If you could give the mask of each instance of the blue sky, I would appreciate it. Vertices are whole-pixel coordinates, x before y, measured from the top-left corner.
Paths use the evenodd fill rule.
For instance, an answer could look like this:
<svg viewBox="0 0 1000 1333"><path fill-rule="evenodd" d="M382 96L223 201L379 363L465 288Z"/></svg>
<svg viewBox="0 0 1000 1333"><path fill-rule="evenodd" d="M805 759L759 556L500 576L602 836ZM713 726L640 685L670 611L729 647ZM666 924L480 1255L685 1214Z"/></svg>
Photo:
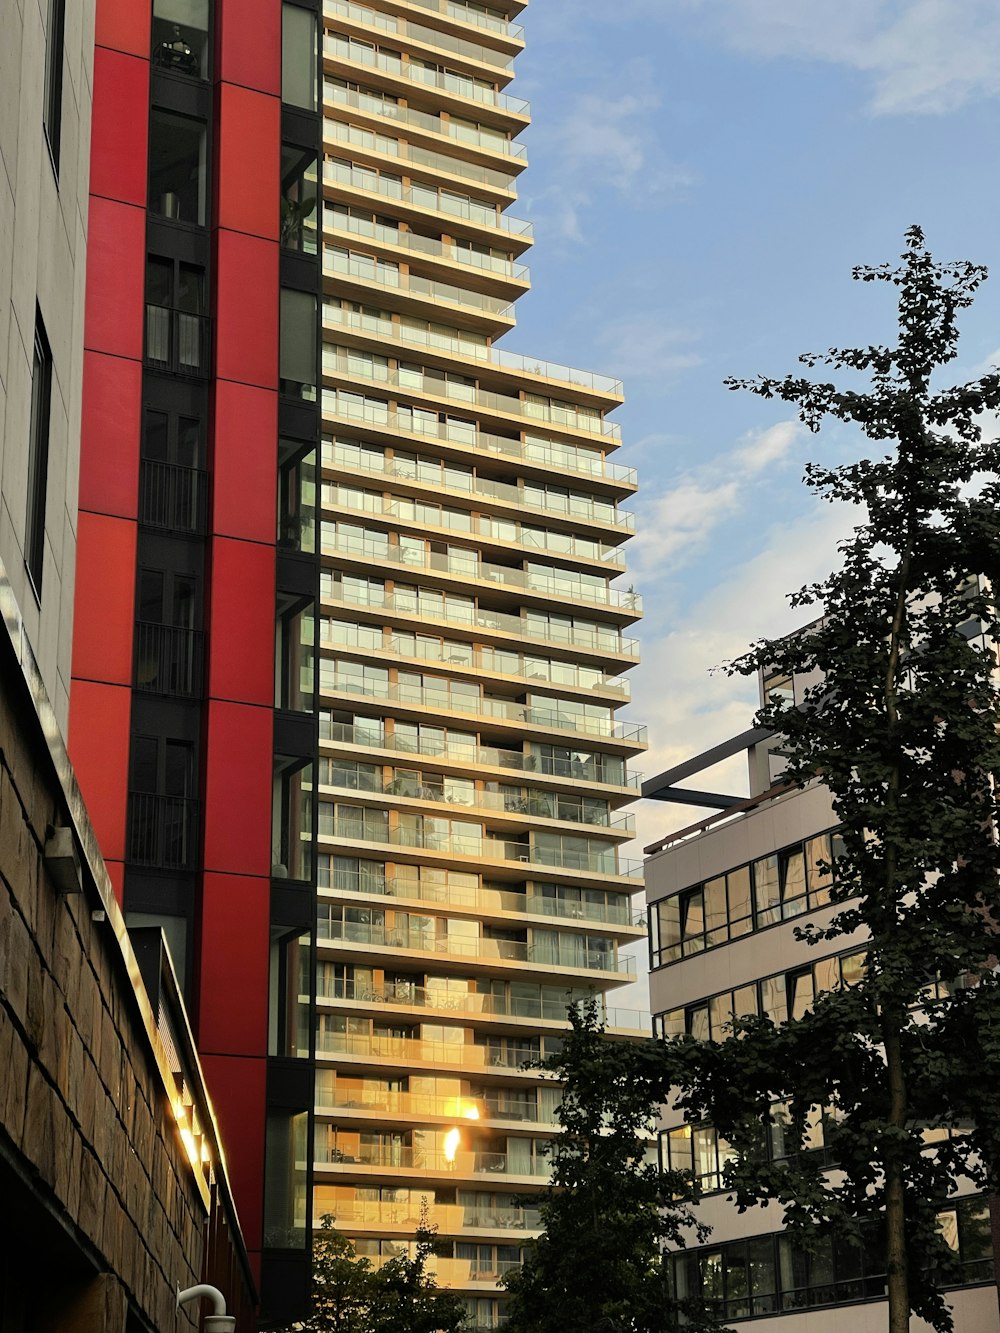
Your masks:
<svg viewBox="0 0 1000 1333"><path fill-rule="evenodd" d="M1000 11L993 0L535 0L523 17L528 43L513 90L531 101L534 123L524 137L531 160L514 213L535 223L531 294L518 303L519 328L505 341L512 349L623 377L628 403L617 413L626 443L617 457L641 470L631 577L644 595L643 666L634 672L632 716L650 725L651 752L637 765L649 775L749 724L756 689L709 670L760 635L780 633L796 623L783 594L831 568L835 541L850 517L818 505L800 484L804 460L849 456L859 444L838 431L807 435L783 407L724 389L724 376L789 372L800 352L888 338L894 325L891 288L851 282L851 266L894 259L910 222L921 224L935 255L990 264L996 275L964 320L963 356L956 378L1000 358L1000 239L997 176ZM640 838L645 842L694 816L647 803L640 810Z"/></svg>

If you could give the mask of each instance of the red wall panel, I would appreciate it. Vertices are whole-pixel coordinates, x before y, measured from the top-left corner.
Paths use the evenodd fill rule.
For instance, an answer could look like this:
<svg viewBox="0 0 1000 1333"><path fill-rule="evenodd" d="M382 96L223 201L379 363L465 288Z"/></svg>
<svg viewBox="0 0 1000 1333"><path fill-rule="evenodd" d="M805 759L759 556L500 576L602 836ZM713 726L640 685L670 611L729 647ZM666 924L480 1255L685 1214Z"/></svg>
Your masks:
<svg viewBox="0 0 1000 1333"><path fill-rule="evenodd" d="M205 872L203 886L200 953L201 959L199 1044L205 1051L264 1056L267 1048L269 972L269 879ZM229 822L243 824L243 816L234 821L230 807Z"/></svg>
<svg viewBox="0 0 1000 1333"><path fill-rule="evenodd" d="M212 544L210 595L209 694L213 697L274 707L275 564L273 547L216 538Z"/></svg>
<svg viewBox="0 0 1000 1333"><path fill-rule="evenodd" d="M275 187L280 161L280 102L277 98L230 84L223 84L220 90L220 129L218 145L218 180L217 215L219 226L277 241L279 217L279 192Z"/></svg>
<svg viewBox="0 0 1000 1333"><path fill-rule="evenodd" d="M94 93L91 150L90 193L145 207L147 188L147 154L149 87L149 65L148 60L97 47L94 60Z"/></svg>
<svg viewBox="0 0 1000 1333"><path fill-rule="evenodd" d="M276 243L230 231L217 233L216 306L216 374L222 378L276 390L278 361L278 247ZM277 182L276 172L271 185Z"/></svg>
<svg viewBox="0 0 1000 1333"><path fill-rule="evenodd" d="M140 361L143 353L145 243L146 216L144 209L92 196L90 201L87 266L87 293L85 319L85 348Z"/></svg>
<svg viewBox="0 0 1000 1333"><path fill-rule="evenodd" d="M260 1249L262 1237L263 1185L266 1103L266 1062L262 1059L219 1055L201 1050L201 1061L220 1125L230 1179L245 1241L251 1251Z"/></svg>
<svg viewBox="0 0 1000 1333"><path fill-rule="evenodd" d="M273 730L273 715L271 709L213 700L207 706L204 838L204 862L206 871L217 870L239 875L270 875Z"/></svg>
<svg viewBox="0 0 1000 1333"><path fill-rule="evenodd" d="M124 860L131 694L127 687L75 679L72 683L68 751L103 854L111 862ZM115 889L120 893L120 874Z"/></svg>
<svg viewBox="0 0 1000 1333"><path fill-rule="evenodd" d="M281 90L281 6L272 0L220 0L219 29L220 37L220 77L224 81L278 96Z"/></svg>
<svg viewBox="0 0 1000 1333"><path fill-rule="evenodd" d="M263 543L274 543L276 524L277 399L273 392L221 380L216 386L214 432L213 471L214 478L212 528L217 533Z"/></svg>
<svg viewBox="0 0 1000 1333"><path fill-rule="evenodd" d="M150 55L151 31L151 5L131 0L97 0L96 13L95 41L97 45L112 48L148 59Z"/></svg>
<svg viewBox="0 0 1000 1333"><path fill-rule="evenodd" d="M81 509L132 518L137 517L142 372L140 363L91 351L84 356L79 505Z"/></svg>
<svg viewBox="0 0 1000 1333"><path fill-rule="evenodd" d="M72 677L130 686L132 678L133 623L136 571L136 525L128 520L84 511L79 514L77 542L77 570L72 663Z"/></svg>

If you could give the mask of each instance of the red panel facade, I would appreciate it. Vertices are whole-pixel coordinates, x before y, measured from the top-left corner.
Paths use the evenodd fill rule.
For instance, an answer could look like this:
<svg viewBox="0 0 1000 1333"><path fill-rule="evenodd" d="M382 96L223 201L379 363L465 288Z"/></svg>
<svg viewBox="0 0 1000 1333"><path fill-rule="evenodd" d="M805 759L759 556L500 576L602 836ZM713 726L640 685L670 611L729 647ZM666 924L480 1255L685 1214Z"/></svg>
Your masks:
<svg viewBox="0 0 1000 1333"><path fill-rule="evenodd" d="M213 700L208 707L207 742L208 762L205 781L205 830L204 863L206 871L218 870L229 874L270 876L271 810L272 785L270 759L273 747L273 717L271 709ZM262 765L261 756L266 753L269 763Z"/></svg>
<svg viewBox="0 0 1000 1333"><path fill-rule="evenodd" d="M278 97L281 89L281 5L273 0L226 0L221 4L218 31L220 35L220 76L224 83L238 85Z"/></svg>
<svg viewBox="0 0 1000 1333"><path fill-rule="evenodd" d="M95 51L93 125L91 141L91 163L90 194L145 207L147 183L147 124L144 117L119 114L123 105L146 107L149 99L149 60L99 48Z"/></svg>
<svg viewBox="0 0 1000 1333"><path fill-rule="evenodd" d="M68 749L104 856L108 862L117 893L121 893L121 864L124 860L127 792L127 761L130 723L131 692L128 687L76 679L72 683Z"/></svg>
<svg viewBox="0 0 1000 1333"><path fill-rule="evenodd" d="M216 255L216 310L217 374L219 378L272 389L277 389L278 349L278 248L276 243L241 233L219 231ZM276 195L278 191L278 163L276 159L270 184ZM261 163L258 171L262 180L268 180ZM242 180L242 188L249 188L250 182Z"/></svg>
<svg viewBox="0 0 1000 1333"><path fill-rule="evenodd" d="M139 361L142 357L143 341L146 214L144 209L91 195L90 202L87 265L87 299L85 315L85 348Z"/></svg>
<svg viewBox="0 0 1000 1333"><path fill-rule="evenodd" d="M274 695L275 567L274 547L216 537L213 541L210 598L211 633L209 667L209 692L211 697L272 707Z"/></svg>
<svg viewBox="0 0 1000 1333"><path fill-rule="evenodd" d="M266 1104L266 1060L201 1052L201 1061L219 1121L227 1158L227 1164L242 1229L259 1283L259 1260L263 1215L262 1176L265 1140Z"/></svg>
<svg viewBox="0 0 1000 1333"><path fill-rule="evenodd" d="M142 372L140 363L96 352L85 352L84 367L79 505L81 509L135 519L137 514L139 471L137 428L141 410Z"/></svg>
<svg viewBox="0 0 1000 1333"><path fill-rule="evenodd" d="M125 52L148 59L150 51L151 31L151 6L130 0L98 0L96 13L95 37L98 50L103 47ZM134 112L137 107L128 107L129 111Z"/></svg>
<svg viewBox="0 0 1000 1333"><path fill-rule="evenodd" d="M200 1040L204 1052L260 1056L260 1035L267 1027L269 950L269 879L205 872L202 920L202 943L212 962L202 976Z"/></svg>
<svg viewBox="0 0 1000 1333"><path fill-rule="evenodd" d="M214 477L212 527L217 534L263 543L274 542L276 506L276 444L278 428L276 396L272 391L221 380L216 387L215 407L213 473Z"/></svg>
<svg viewBox="0 0 1000 1333"><path fill-rule="evenodd" d="M219 150L222 167L219 177L217 205L220 228L247 233L273 241L278 240L279 204L278 193L248 189L247 185L259 170L262 162L278 162L280 152L280 103L277 98L229 84L223 84L220 97L220 121Z"/></svg>
<svg viewBox="0 0 1000 1333"><path fill-rule="evenodd" d="M78 568L90 573L100 571L100 577L87 579L77 585L73 638L72 672L74 679L94 680L123 685L131 685L136 551L136 525L131 521L83 511L79 514L77 544Z"/></svg>

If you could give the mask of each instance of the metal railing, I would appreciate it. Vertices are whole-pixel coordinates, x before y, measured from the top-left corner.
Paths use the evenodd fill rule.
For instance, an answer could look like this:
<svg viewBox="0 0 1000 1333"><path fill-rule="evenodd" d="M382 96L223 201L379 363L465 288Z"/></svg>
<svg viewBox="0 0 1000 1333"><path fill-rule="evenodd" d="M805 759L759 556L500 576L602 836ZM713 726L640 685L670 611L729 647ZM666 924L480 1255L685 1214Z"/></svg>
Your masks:
<svg viewBox="0 0 1000 1333"><path fill-rule="evenodd" d="M437 178L442 174L453 175L487 188L499 190L513 198L517 196L515 179L512 175L453 155L422 148L418 145L402 143L382 133L361 128L327 115L324 120L324 142L332 144L345 144L365 152L389 157L394 162L407 162L426 169Z"/></svg>
<svg viewBox="0 0 1000 1333"><path fill-rule="evenodd" d="M332 1165L357 1165L398 1168L404 1170L430 1170L464 1176L480 1174L496 1174L526 1176L548 1176L551 1172L551 1164L547 1157L519 1156L500 1152L476 1152L458 1149L450 1158L443 1151L394 1145L359 1145L346 1150L335 1146L318 1144L316 1150L316 1165L323 1168Z"/></svg>
<svg viewBox="0 0 1000 1333"><path fill-rule="evenodd" d="M548 1049L544 1042L540 1049L530 1045L489 1046L477 1043L454 1043L393 1036L319 1031L316 1037L317 1055L345 1054L391 1060L424 1062L466 1069L499 1069L517 1071L530 1063L556 1053L557 1044Z"/></svg>
<svg viewBox="0 0 1000 1333"><path fill-rule="evenodd" d="M201 692L203 674L203 632L191 628L171 626L153 622L138 621L136 625L134 682L137 690L176 697L194 697Z"/></svg>
<svg viewBox="0 0 1000 1333"><path fill-rule="evenodd" d="M401 736L383 734L374 739L371 728L331 722L326 730L321 729L321 740L407 754L418 754L516 771L598 784L631 791L640 789L643 779L641 773L622 772L620 762L606 768L602 756L592 760L564 759L495 747L487 747L471 744L448 743L446 739L422 739L415 744Z"/></svg>
<svg viewBox="0 0 1000 1333"><path fill-rule="evenodd" d="M532 227L530 223L497 211L495 206L485 205L443 189L438 190L428 186L403 186L397 177L378 175L371 169L360 168L334 158L326 157L323 164L323 180L345 185L353 190L383 195L413 206L519 236L531 237Z"/></svg>
<svg viewBox="0 0 1000 1333"><path fill-rule="evenodd" d="M127 860L135 865L176 870L193 870L196 864L199 803L196 799L132 791L128 797L128 821Z"/></svg>
<svg viewBox="0 0 1000 1333"><path fill-rule="evenodd" d="M203 469L143 458L140 462L139 487L139 522L143 525L185 534L200 534L206 531L207 505L207 474Z"/></svg>
<svg viewBox="0 0 1000 1333"><path fill-rule="evenodd" d="M210 322L207 316L188 312L180 309L147 303L145 331L145 364L152 368L182 374L204 377L210 373Z"/></svg>
<svg viewBox="0 0 1000 1333"><path fill-rule="evenodd" d="M428 113L415 108L401 106L396 102L370 92L360 92L348 87L342 87L334 80L327 78L324 82L324 104L338 103L369 115L380 116L397 123L438 135L449 137L483 150L524 161L527 155L525 146L500 134L471 130L462 124L442 121L440 115Z"/></svg>
<svg viewBox="0 0 1000 1333"><path fill-rule="evenodd" d="M406 19L374 10L367 6L356 4L349 0L324 0L323 10L324 16L341 17L396 35L405 37L446 50L470 60L507 71L511 70L513 58L509 53L453 36L438 29L429 28Z"/></svg>
<svg viewBox="0 0 1000 1333"><path fill-rule="evenodd" d="M514 280L527 282L529 268L508 258L490 255L452 245L446 245L441 241L410 231L406 231L345 213L340 213L328 206L324 212L324 233L336 232L363 237L378 243L409 251L436 260L472 267Z"/></svg>
<svg viewBox="0 0 1000 1333"><path fill-rule="evenodd" d="M505 319L513 319L513 305L505 299L439 282L432 281L416 275L400 273L395 266L389 267L371 260L360 260L338 253L334 247L323 245L323 267L325 272L334 272L434 301L460 305Z"/></svg>

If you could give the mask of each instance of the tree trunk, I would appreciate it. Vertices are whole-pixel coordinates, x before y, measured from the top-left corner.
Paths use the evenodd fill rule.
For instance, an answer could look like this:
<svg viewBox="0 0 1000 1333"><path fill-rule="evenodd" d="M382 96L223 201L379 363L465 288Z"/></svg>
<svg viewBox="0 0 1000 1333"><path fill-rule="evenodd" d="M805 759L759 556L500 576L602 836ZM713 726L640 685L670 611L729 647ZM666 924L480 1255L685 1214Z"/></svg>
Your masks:
<svg viewBox="0 0 1000 1333"><path fill-rule="evenodd" d="M908 1277L908 1261L905 1222L905 1201L903 1167L897 1145L891 1144L884 1158L885 1184L885 1222L889 1333L910 1333L910 1307ZM889 1123L894 1128L904 1130L906 1111L906 1089L900 1042L900 1016L895 1012L884 1013L883 1027L890 1095Z"/></svg>

